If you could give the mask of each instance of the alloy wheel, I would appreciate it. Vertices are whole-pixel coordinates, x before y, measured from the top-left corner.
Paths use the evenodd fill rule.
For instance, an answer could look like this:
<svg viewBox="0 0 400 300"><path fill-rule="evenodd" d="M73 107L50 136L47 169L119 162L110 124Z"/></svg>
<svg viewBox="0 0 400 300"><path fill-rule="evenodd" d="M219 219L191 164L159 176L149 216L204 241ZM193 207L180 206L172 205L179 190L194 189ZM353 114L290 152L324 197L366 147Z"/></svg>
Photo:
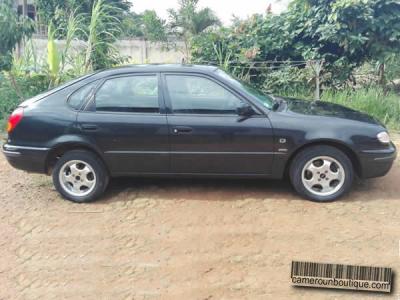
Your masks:
<svg viewBox="0 0 400 300"><path fill-rule="evenodd" d="M319 156L310 160L305 164L301 174L302 178L302 182L305 188L310 192L316 195L321 196L329 196L336 193L342 187L345 182L345 172L343 166L335 159L331 157L327 156Z"/></svg>
<svg viewBox="0 0 400 300"><path fill-rule="evenodd" d="M66 192L73 196L85 196L92 192L95 187L96 183L96 175L92 166L86 162L79 160L72 160L65 163L61 168L59 174L59 180L62 187Z"/></svg>

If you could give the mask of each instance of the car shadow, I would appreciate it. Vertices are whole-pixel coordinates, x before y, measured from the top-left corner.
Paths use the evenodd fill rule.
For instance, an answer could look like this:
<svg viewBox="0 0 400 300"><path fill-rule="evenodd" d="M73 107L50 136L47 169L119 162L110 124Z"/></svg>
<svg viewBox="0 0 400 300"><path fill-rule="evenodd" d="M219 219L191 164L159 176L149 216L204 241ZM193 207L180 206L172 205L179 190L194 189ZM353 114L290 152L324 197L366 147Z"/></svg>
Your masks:
<svg viewBox="0 0 400 300"><path fill-rule="evenodd" d="M107 202L120 201L124 199L131 199L138 196L168 200L187 200L210 201L233 201L248 198L261 199L276 199L283 198L289 200L303 200L295 192L287 180L246 179L223 179L197 178L193 179L181 178L140 178L132 177L115 178L111 180L109 186L101 200Z"/></svg>
<svg viewBox="0 0 400 300"><path fill-rule="evenodd" d="M105 202L127 201L139 197L143 197L167 200L176 200L185 201L189 200L204 201L233 201L248 198L264 200L273 200L308 201L297 194L296 193L288 180L247 179L197 178L150 178L123 177L112 179L104 195L100 201ZM350 192L338 200L345 202L392 200L400 200L400 186L397 181L400 169L395 167L386 177L364 180L356 179Z"/></svg>

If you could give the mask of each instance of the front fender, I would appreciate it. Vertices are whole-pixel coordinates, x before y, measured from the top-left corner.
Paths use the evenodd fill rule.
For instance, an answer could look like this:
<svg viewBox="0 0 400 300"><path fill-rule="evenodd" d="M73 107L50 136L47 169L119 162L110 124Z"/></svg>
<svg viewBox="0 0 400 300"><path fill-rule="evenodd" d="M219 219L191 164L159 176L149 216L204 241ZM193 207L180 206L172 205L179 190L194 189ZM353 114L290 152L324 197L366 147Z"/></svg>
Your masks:
<svg viewBox="0 0 400 300"><path fill-rule="evenodd" d="M285 114L270 114L270 117L274 132L274 149L273 178L282 178L294 156L300 151L308 146L321 144L335 146L347 154L355 164L356 169L359 169L359 155L362 150L369 147L373 141L374 132L380 129L378 127L351 121L334 119L327 120L327 119L307 117L301 118Z"/></svg>

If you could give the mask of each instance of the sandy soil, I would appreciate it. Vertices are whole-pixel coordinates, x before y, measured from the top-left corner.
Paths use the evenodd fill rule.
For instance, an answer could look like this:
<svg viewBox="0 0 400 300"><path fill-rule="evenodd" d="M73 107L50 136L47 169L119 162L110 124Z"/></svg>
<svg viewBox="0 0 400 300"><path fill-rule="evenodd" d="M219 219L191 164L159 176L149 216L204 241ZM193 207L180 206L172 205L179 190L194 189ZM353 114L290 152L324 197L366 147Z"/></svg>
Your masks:
<svg viewBox="0 0 400 300"><path fill-rule="evenodd" d="M241 299L372 299L381 298L400 299L399 276L395 276L395 290L391 295L316 289L292 288L290 281L290 265L292 260L299 260L384 266L393 267L395 272L400 272L399 242L400 236L400 163L399 158L387 177L356 183L350 194L339 202L320 204L300 199L286 182L265 181L132 179L113 180L104 199L93 204L79 205L62 200L54 189L49 177L29 174L12 169L0 154L0 299Z"/></svg>

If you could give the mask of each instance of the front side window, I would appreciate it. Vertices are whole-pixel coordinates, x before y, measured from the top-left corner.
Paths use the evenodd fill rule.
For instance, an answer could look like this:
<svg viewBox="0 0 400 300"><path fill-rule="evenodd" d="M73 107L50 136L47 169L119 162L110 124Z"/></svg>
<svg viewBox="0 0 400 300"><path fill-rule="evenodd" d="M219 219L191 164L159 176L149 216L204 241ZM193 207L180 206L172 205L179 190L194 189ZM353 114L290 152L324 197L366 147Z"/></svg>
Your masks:
<svg viewBox="0 0 400 300"><path fill-rule="evenodd" d="M158 80L156 75L147 75L145 76L130 76L108 79L99 89L96 94L95 103L96 111L109 112L125 112L148 113L159 113L158 88Z"/></svg>
<svg viewBox="0 0 400 300"><path fill-rule="evenodd" d="M167 75L166 78L167 86L173 111L173 113L206 114L236 114L236 109L244 103L241 100L229 91L213 81L204 77L179 75Z"/></svg>
<svg viewBox="0 0 400 300"><path fill-rule="evenodd" d="M250 85L250 84L235 78L223 71L219 69L218 68L215 72L220 76L225 79L229 81L232 84L239 88L243 89L253 96L254 96L257 101L258 101L264 106L269 109L272 109L274 101L273 98L260 90Z"/></svg>

